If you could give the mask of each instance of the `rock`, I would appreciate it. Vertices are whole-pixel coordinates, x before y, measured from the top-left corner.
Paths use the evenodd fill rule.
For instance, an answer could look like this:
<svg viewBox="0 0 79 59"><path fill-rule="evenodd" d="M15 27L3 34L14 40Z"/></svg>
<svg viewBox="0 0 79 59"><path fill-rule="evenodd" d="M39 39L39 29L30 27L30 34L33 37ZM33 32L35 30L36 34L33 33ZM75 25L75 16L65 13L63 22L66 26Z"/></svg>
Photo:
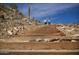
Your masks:
<svg viewBox="0 0 79 59"><path fill-rule="evenodd" d="M7 31L7 29L5 28L2 30Z"/></svg>
<svg viewBox="0 0 79 59"><path fill-rule="evenodd" d="M37 38L36 41L37 42L39 42L43 40L41 38Z"/></svg>
<svg viewBox="0 0 79 59"><path fill-rule="evenodd" d="M71 40L71 42L78 42L75 40Z"/></svg>
<svg viewBox="0 0 79 59"><path fill-rule="evenodd" d="M11 30L9 30L7 31L9 35L12 35L13 34Z"/></svg>
<svg viewBox="0 0 79 59"><path fill-rule="evenodd" d="M46 42L50 42L50 39L49 38L45 38L44 41Z"/></svg>
<svg viewBox="0 0 79 59"><path fill-rule="evenodd" d="M17 31L15 30L13 30L13 34L16 35L17 33Z"/></svg>
<svg viewBox="0 0 79 59"><path fill-rule="evenodd" d="M14 27L15 32L16 31L18 31L20 30L16 27Z"/></svg>

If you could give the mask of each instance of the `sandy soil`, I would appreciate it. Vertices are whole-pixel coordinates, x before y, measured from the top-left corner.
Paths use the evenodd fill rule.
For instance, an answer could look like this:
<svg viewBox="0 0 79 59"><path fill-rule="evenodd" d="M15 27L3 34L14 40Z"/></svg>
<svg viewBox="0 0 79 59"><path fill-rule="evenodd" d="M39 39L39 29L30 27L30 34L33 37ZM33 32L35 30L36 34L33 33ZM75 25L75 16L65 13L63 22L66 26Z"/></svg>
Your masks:
<svg viewBox="0 0 79 59"><path fill-rule="evenodd" d="M57 26L51 25L47 25L49 26L40 27L32 31L26 32L24 32L24 35L46 35L50 36L51 35L60 36L64 36L66 35L55 27Z"/></svg>
<svg viewBox="0 0 79 59"><path fill-rule="evenodd" d="M16 43L18 42L15 42L11 43L13 42L8 42L6 43L0 42L0 49L11 49L18 50L16 49L23 50L49 50L53 49L62 50L60 49L72 50L79 49L79 42L61 42L57 43L53 42L55 43L49 42L51 43L40 42L42 43L38 42L20 42Z"/></svg>

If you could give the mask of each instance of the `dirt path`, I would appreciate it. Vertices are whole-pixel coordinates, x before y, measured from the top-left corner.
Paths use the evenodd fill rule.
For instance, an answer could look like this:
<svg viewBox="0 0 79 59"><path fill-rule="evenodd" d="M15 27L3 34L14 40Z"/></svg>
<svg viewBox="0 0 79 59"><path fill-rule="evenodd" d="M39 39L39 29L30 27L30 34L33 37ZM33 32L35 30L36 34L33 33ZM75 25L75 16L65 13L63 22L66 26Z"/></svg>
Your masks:
<svg viewBox="0 0 79 59"><path fill-rule="evenodd" d="M16 49L23 50L49 50L53 49L60 50L62 49L71 50L79 49L79 42L60 42L56 43L52 42L47 43L43 42L39 43L41 42L20 42L16 43L18 42L12 42L14 43L10 42L11 43L7 42L7 43L0 42L0 49L7 49L18 50Z"/></svg>

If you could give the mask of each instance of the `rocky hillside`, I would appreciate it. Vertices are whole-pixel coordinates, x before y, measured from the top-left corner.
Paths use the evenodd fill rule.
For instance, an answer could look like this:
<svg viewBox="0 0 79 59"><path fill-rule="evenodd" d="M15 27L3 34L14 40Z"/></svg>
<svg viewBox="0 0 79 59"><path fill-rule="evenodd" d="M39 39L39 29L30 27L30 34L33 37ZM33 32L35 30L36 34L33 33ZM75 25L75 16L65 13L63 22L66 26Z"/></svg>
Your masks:
<svg viewBox="0 0 79 59"><path fill-rule="evenodd" d="M34 25L37 25L39 23L37 21L33 19L34 20L29 20L27 16L26 18L22 13L17 10L17 8L16 4L0 4L0 38L5 38L10 37L16 35L20 32L24 30L24 29L28 30L30 28Z"/></svg>

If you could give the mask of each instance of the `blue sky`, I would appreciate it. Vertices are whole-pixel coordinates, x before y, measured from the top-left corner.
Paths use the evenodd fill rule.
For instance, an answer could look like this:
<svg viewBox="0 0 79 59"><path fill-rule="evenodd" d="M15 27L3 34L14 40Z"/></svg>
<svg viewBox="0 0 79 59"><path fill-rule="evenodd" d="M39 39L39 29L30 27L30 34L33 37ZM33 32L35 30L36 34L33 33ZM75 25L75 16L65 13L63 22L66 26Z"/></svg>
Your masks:
<svg viewBox="0 0 79 59"><path fill-rule="evenodd" d="M31 8L31 16L37 19L38 20L42 21L46 19L51 19L49 20L53 23L61 23L65 24L78 23L79 25L79 4L77 3L19 3L17 4L19 12L21 12L25 15L27 16L28 14L28 7L30 4Z"/></svg>

